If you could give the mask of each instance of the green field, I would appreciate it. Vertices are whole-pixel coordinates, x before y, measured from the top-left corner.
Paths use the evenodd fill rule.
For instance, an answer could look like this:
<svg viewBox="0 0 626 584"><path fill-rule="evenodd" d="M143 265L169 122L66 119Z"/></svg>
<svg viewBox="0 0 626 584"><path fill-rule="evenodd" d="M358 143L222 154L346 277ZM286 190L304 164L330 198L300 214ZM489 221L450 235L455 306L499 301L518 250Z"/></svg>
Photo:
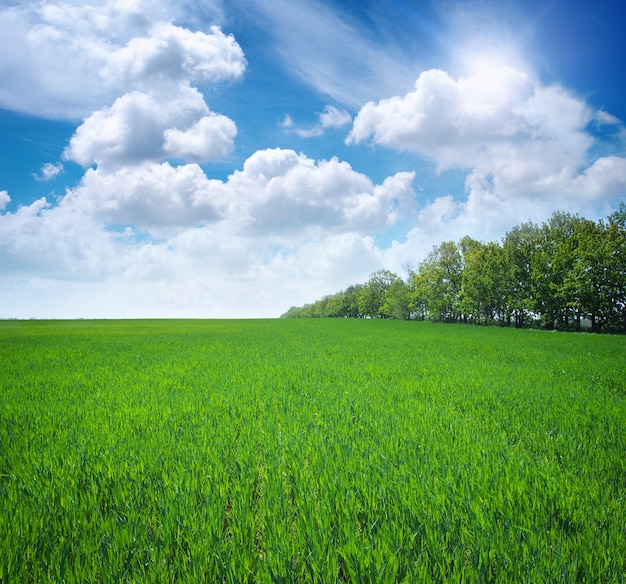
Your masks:
<svg viewBox="0 0 626 584"><path fill-rule="evenodd" d="M51 582L613 582L626 582L626 338L382 320L321 319L245 321L117 321L0 322L0 582Z"/></svg>

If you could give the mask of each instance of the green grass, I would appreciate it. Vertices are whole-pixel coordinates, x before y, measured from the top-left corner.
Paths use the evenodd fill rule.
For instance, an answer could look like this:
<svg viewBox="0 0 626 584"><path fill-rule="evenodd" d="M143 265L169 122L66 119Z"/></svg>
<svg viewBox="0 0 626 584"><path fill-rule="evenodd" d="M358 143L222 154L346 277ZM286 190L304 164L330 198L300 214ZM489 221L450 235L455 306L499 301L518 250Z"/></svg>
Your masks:
<svg viewBox="0 0 626 584"><path fill-rule="evenodd" d="M1 322L0 330L0 582L626 582L626 338L395 321L341 320Z"/></svg>

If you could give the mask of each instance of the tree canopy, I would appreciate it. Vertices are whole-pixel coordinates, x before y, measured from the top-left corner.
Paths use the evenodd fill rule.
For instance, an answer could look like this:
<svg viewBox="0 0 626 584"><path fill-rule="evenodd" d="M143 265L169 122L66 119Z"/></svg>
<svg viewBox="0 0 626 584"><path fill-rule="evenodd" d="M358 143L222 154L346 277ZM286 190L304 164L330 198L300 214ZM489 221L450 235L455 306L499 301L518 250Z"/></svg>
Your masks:
<svg viewBox="0 0 626 584"><path fill-rule="evenodd" d="M466 236L458 242L446 241L434 247L416 269L408 269L406 280L386 269L373 272L368 281L348 288L301 307L291 307L282 317L361 317L407 319L523 327L540 326L547 329L580 330L585 326L594 331L626 331L626 204L621 202L617 211L597 222L566 213L557 212L544 224L525 223L510 230L500 242L481 242Z"/></svg>

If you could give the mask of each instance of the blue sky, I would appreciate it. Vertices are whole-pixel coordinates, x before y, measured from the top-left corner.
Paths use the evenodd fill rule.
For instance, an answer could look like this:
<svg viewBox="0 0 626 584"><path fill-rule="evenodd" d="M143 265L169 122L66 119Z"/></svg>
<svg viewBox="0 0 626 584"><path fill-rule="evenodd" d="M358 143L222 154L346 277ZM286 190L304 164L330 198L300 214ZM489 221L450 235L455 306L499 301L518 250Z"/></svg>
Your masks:
<svg viewBox="0 0 626 584"><path fill-rule="evenodd" d="M270 317L365 279L382 266L401 273L405 264L418 265L435 244L468 235L484 241L498 240L521 221L544 221L557 209L596 219L608 215L626 196L626 101L624 97L626 50L622 30L626 9L617 1L436 1L260 0L202 1L131 0L0 2L0 317Z"/></svg>

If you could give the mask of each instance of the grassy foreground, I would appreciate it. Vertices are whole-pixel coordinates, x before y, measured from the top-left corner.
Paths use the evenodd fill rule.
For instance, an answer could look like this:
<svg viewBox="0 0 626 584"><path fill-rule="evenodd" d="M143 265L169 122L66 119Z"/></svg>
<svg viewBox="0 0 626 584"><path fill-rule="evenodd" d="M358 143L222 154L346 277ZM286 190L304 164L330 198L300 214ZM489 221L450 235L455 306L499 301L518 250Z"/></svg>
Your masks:
<svg viewBox="0 0 626 584"><path fill-rule="evenodd" d="M0 582L11 582L577 582L626 582L626 338L380 320L304 320L248 321L136 321L0 322Z"/></svg>

